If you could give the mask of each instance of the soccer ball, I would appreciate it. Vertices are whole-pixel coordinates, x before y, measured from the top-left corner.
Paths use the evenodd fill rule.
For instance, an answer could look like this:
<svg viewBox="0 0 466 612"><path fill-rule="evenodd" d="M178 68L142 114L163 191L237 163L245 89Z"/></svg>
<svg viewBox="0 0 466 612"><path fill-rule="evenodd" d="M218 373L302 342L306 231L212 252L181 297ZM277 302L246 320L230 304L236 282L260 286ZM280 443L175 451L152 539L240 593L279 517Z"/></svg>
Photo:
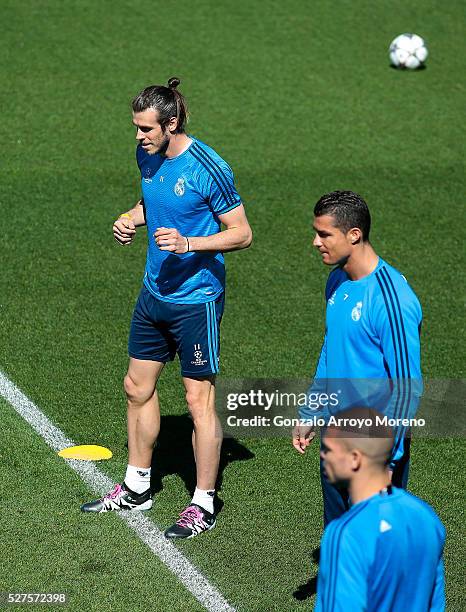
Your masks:
<svg viewBox="0 0 466 612"><path fill-rule="evenodd" d="M410 33L405 33L396 37L392 42L389 49L389 55L391 64L396 67L403 69L417 69L424 63L428 55L428 51L426 47L425 42L420 36Z"/></svg>

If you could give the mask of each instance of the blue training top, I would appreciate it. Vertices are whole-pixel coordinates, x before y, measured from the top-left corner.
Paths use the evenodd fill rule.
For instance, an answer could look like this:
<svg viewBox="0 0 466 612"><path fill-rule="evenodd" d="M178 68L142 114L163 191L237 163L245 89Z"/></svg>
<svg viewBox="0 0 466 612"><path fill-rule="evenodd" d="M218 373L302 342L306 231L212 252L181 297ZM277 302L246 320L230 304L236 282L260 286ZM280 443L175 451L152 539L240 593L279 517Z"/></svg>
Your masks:
<svg viewBox="0 0 466 612"><path fill-rule="evenodd" d="M402 274L380 258L374 272L358 280L351 280L343 269L337 267L329 275L325 293L327 302L325 337L315 374L314 381L309 390L309 396L324 392L338 398L338 404L310 408L311 402L299 409L300 418L325 417L356 406L374 408L388 417L400 420L415 417L422 389L422 377L420 363L420 330L422 319L422 311L418 298ZM397 462L403 455L403 440L405 428L400 425L395 431L395 438L392 460Z"/></svg>
<svg viewBox="0 0 466 612"><path fill-rule="evenodd" d="M393 488L391 494L379 493L351 507L347 513L329 523L322 538L315 612L411 612L444 611L445 605L444 572L442 556L445 539L445 530L440 520L431 507L420 499L400 489Z"/></svg>
<svg viewBox="0 0 466 612"><path fill-rule="evenodd" d="M137 162L141 173L142 194L148 233L148 246L144 282L148 290L158 299L181 304L211 302L223 292L225 285L225 271L223 254L216 252L193 252L178 254L160 250L152 234L160 227L175 228L184 236L207 236L220 232L221 224L218 216L228 212L241 204L241 199L235 188L232 170L226 162L210 147L190 136L192 142L184 152L175 158L167 158L158 154L150 155L139 145L136 151Z"/></svg>
<svg viewBox="0 0 466 612"><path fill-rule="evenodd" d="M418 299L403 275L379 257L378 265L372 273L358 280L351 280L343 269L337 268L330 273L325 290L327 303L326 318L326 333L315 376L319 379L332 378L374 379L379 378L421 378L419 333L422 319L422 310Z"/></svg>

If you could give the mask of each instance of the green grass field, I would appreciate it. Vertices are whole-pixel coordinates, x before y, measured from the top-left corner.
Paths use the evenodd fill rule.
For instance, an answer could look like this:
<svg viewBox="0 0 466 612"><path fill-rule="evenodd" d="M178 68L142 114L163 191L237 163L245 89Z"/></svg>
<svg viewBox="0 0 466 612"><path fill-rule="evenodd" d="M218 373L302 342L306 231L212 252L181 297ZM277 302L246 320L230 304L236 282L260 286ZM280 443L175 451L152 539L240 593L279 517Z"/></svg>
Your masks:
<svg viewBox="0 0 466 612"><path fill-rule="evenodd" d="M142 278L146 241L143 230L130 249L118 248L111 235L112 220L140 197L129 101L143 87L179 75L191 109L189 132L215 148L232 166L254 230L254 245L246 252L228 255L227 309L222 326L222 377L304 377L312 375L323 334L325 269L311 247L312 206L322 193L341 188L356 190L367 199L373 216L372 240L377 251L405 274L423 303L423 368L426 378L464 378L461 332L464 326L464 171L464 1L374 2L367 0L316 2L179 1L175 3L7 0L0 3L2 68L0 72L1 134L2 286L0 297L0 369L28 395L66 435L79 443L100 443L112 449L114 458L101 466L111 478L120 479L126 464L125 401L121 384L127 365L126 344L130 318ZM0 591L68 591L70 610L154 610L162 612L198 611L203 608L164 565L115 516L81 516L79 506L93 494L4 401L0 401L3 558ZM284 439L238 439L225 449L220 496L225 505L214 532L178 546L239 611L261 612L309 609L317 567L311 559L322 532L317 443L303 459ZM464 611L462 530L465 444L461 439L414 440L410 489L433 505L447 527L446 572L449 610ZM189 430L177 362L165 371L159 388L164 413L160 456L166 475L149 516L159 526L170 524L189 497ZM387 48L393 37L408 30L426 37L430 53L425 71L401 72L389 68Z"/></svg>

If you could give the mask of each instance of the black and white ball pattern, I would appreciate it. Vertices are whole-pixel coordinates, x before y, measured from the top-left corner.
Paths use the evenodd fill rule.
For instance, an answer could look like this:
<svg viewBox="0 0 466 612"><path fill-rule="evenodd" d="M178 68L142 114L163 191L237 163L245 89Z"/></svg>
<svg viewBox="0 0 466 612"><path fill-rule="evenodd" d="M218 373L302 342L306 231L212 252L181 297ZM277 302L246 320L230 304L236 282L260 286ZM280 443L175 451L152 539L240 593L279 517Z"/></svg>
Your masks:
<svg viewBox="0 0 466 612"><path fill-rule="evenodd" d="M391 64L397 68L416 69L422 66L428 56L428 52L424 39L415 34L409 33L405 33L396 37L392 42L389 49L389 55Z"/></svg>

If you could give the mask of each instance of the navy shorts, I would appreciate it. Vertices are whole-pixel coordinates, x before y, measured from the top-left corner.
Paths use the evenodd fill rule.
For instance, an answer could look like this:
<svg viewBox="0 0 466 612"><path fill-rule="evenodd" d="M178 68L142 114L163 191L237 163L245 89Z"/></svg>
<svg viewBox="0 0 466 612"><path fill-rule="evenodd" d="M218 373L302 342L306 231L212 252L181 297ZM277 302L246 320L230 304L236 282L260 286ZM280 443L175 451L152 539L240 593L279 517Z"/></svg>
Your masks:
<svg viewBox="0 0 466 612"><path fill-rule="evenodd" d="M180 359L182 376L203 376L215 374L219 371L219 354L220 344L219 331L224 305L224 293L212 302L196 304L177 304L160 300L153 296L143 284L132 318L129 337L128 350L130 356L137 359L164 362L172 361L177 353Z"/></svg>

